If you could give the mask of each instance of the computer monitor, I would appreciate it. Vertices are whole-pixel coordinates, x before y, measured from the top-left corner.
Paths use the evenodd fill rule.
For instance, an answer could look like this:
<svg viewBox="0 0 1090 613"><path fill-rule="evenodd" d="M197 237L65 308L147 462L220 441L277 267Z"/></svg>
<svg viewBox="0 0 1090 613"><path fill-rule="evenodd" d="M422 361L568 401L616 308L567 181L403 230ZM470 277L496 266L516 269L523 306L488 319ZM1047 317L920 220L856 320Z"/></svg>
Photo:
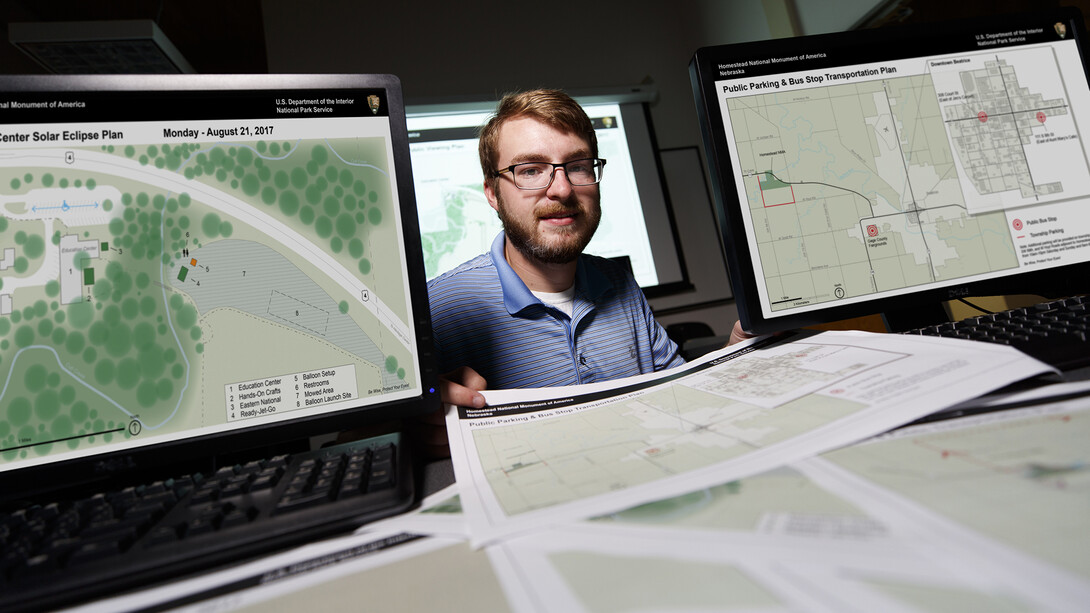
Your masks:
<svg viewBox="0 0 1090 613"><path fill-rule="evenodd" d="M1090 165L1087 153L1090 106L1082 15L1073 9L910 27L860 31L703 48L695 53L690 69L729 269L743 326L754 332L767 332L867 315L936 312L943 301L970 296L1019 294L1066 295L1086 292L1090 273ZM909 319L892 327L913 327L929 322Z"/></svg>
<svg viewBox="0 0 1090 613"><path fill-rule="evenodd" d="M638 284L652 297L690 288L666 191L647 106L654 92L645 88L627 88L622 90L592 93L570 92L585 109L595 126L600 156L607 160L600 191L603 216L598 229L586 252L609 258L621 258L630 267ZM410 104L407 111L409 136L427 277L432 278L486 251L503 226L483 195L483 178L478 155L478 131L496 111L497 99L480 98L471 100Z"/></svg>
<svg viewBox="0 0 1090 613"><path fill-rule="evenodd" d="M384 75L179 75L171 76L0 76L0 178L0 485L71 483L132 469L275 444L437 410L439 403L401 92L397 78Z"/></svg>

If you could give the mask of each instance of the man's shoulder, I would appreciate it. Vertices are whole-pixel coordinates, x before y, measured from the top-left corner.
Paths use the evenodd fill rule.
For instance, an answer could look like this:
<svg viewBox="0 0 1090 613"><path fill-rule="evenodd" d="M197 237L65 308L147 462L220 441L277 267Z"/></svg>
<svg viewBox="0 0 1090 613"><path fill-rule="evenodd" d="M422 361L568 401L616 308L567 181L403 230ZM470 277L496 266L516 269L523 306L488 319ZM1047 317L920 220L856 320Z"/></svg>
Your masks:
<svg viewBox="0 0 1090 613"><path fill-rule="evenodd" d="M481 288L482 284L489 285L498 282L498 276L495 265L489 253L484 253L453 268L432 279L427 283L429 294L434 295L446 292L469 288Z"/></svg>
<svg viewBox="0 0 1090 613"><path fill-rule="evenodd" d="M439 275L427 283L429 286L455 282L467 277L479 277L483 275L495 275L495 266L489 253L483 253Z"/></svg>

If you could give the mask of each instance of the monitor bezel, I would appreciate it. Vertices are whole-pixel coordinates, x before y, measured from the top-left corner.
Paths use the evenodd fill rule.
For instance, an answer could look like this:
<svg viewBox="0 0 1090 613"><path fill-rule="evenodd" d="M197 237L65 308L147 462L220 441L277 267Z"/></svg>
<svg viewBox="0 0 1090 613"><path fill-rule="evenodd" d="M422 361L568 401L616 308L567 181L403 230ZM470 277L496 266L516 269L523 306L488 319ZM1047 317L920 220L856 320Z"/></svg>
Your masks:
<svg viewBox="0 0 1090 613"><path fill-rule="evenodd" d="M249 449L275 451L309 445L310 438L368 427L380 431L403 431L408 425L403 421L440 410L439 384L432 345L432 333L408 145L403 96L399 78L390 74L208 75L0 75L0 92L99 92L123 94L144 92L203 91L226 95L239 90L262 90L290 92L297 90L380 90L385 91L395 169L395 186L399 199L411 305L417 343L421 393L412 397L349 408L332 413L301 415L294 419L258 425L242 430L213 433L20 467L0 472L0 501L19 499L79 483L93 489L135 473L164 476L163 470L178 470L177 476L196 470L212 470L223 462L234 462L239 453Z"/></svg>
<svg viewBox="0 0 1090 613"><path fill-rule="evenodd" d="M980 296L1028 294L1051 298L1087 293L1086 279L1090 278L1090 262L1074 263L1050 269L1017 273L997 278L965 282L955 280L944 286L786 315L765 317L760 303L757 278L747 240L734 172L729 159L727 137L714 86L720 63L741 63L754 58L790 57L802 54L827 56L792 65L800 70L850 64L852 50L867 47L868 61L909 56L905 49L919 50L919 56L966 49L962 46L950 47L952 38L1007 25L1025 27L1027 18L1038 24L1044 15L1049 22L1064 22L1085 58L1085 30L1082 15L1076 8L1066 7L1052 11L961 20L938 23L891 27L708 47L697 50L688 67L713 191L714 208L741 324L750 333L768 333L878 314L892 314L933 313L946 315L941 305L947 301ZM892 332L923 325L919 318L909 318L910 324L890 326ZM1083 69L1090 75L1084 60Z"/></svg>

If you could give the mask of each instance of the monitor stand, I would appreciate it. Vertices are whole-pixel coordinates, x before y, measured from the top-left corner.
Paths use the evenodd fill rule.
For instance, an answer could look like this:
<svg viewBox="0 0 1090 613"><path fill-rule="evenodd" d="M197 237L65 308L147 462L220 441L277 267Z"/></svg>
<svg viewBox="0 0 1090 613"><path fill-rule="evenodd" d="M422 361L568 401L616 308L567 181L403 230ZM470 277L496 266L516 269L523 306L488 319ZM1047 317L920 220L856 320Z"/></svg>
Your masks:
<svg viewBox="0 0 1090 613"><path fill-rule="evenodd" d="M890 332L898 333L923 327L949 322L950 318L941 301L928 305L922 305L901 309L889 310L881 314L883 321Z"/></svg>

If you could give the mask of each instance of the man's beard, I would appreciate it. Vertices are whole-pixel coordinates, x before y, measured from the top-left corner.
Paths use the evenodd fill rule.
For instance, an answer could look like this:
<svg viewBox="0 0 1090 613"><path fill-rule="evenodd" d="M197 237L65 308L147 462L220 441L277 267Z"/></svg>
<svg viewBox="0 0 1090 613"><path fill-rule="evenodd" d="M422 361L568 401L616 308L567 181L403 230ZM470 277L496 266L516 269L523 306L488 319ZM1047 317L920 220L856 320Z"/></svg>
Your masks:
<svg viewBox="0 0 1090 613"><path fill-rule="evenodd" d="M600 222L601 211L598 206L589 207L585 210L577 204L568 205L559 203L545 211L537 210L530 220L519 220L509 215L501 197L497 194L497 212L502 224L507 238L515 248L525 256L543 263L552 264L564 264L573 261L581 254L592 238ZM564 240L545 242L537 236L539 214L561 213L572 210L578 211L582 214L573 226L555 228L555 231L550 233L554 239L562 236Z"/></svg>

